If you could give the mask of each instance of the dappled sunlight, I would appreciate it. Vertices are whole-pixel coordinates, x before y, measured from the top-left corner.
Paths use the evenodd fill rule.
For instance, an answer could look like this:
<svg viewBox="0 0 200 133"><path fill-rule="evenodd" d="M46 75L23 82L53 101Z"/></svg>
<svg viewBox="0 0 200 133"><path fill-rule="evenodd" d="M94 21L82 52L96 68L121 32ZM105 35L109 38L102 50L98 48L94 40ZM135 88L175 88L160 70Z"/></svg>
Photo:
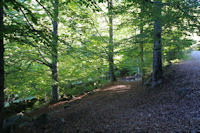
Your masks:
<svg viewBox="0 0 200 133"><path fill-rule="evenodd" d="M52 109L59 108L60 105L62 105L70 103L75 101L80 100L89 95L93 93L96 94L98 94L98 92L112 92L121 93L129 91L131 88L132 84L136 85L136 82L132 83L133 84L128 83L124 84L126 83L119 82L115 82L115 83L108 84L101 88L99 88L91 92L85 93L82 95L77 96L68 101L61 101L54 104L52 104L47 108Z"/></svg>
<svg viewBox="0 0 200 133"><path fill-rule="evenodd" d="M131 85L112 85L114 86L110 86L102 89L98 89L97 92L102 91L103 92L108 91L121 92L125 92L131 89Z"/></svg>
<svg viewBox="0 0 200 133"><path fill-rule="evenodd" d="M199 25L200 19L199 14L200 0L87 0L0 0L0 133L56 133L97 132L102 133L107 132L112 133L123 132L127 133L131 132L193 132L195 133L200 131L200 83L200 46Z"/></svg>
<svg viewBox="0 0 200 133"><path fill-rule="evenodd" d="M51 105L47 108L51 108L50 109L60 106L58 105L62 105L76 101L81 99L88 95L88 93L84 93L83 95L77 96L68 101L69 100L63 101L61 101Z"/></svg>

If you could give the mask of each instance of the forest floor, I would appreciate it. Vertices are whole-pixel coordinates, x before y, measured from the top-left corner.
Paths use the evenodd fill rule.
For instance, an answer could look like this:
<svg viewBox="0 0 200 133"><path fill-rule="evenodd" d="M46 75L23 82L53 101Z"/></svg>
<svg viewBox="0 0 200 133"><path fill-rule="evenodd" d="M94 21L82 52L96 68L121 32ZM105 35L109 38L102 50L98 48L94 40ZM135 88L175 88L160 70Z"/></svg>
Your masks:
<svg viewBox="0 0 200 133"><path fill-rule="evenodd" d="M78 132L83 133L126 133L133 132L140 133L147 132L151 133L160 132L164 133L183 132L190 132L195 133L199 131L200 127L200 52L194 50L191 55L192 59L170 66L165 73L165 77L164 83L161 87L154 89L148 89L141 86L141 82L116 82L112 84L109 84L99 89L95 90L95 92L77 98L70 103L62 102L49 106L45 113L48 114L48 121L41 124L35 128L26 129L26 132L39 133L74 133Z"/></svg>

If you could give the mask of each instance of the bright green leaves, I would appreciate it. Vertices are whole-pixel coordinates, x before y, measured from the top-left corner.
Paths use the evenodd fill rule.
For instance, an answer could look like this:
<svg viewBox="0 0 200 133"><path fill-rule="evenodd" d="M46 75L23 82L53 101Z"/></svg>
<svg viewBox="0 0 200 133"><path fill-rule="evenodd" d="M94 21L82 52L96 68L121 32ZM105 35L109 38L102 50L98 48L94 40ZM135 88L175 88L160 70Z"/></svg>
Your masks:
<svg viewBox="0 0 200 133"><path fill-rule="evenodd" d="M5 8L5 30L6 50L5 54L6 70L6 89L7 94L19 94L22 98L31 95L41 97L50 96L51 92L51 73L49 67L51 60L52 51L51 47L52 41L52 16L53 10L51 1L41 0L36 1L28 0L6 1ZM59 9L58 20L59 24L58 41L59 83L63 95L65 92L72 93L78 92L69 84L83 83L98 79L108 76L108 39L108 27L107 0L59 0ZM150 1L133 0L116 0L113 8L114 24L114 49L116 70L119 75L121 71L127 71L127 74L132 75L136 73L141 62L140 57L141 53L140 44L143 43L144 68L146 72L150 72L152 64L153 22L153 5ZM165 3L172 3L173 6L166 6L162 8L163 40L164 59L168 62L174 59L181 58L185 49L192 44L191 40L185 39L188 32L197 32L198 23L186 17L186 12L180 11L177 6L178 2L181 9L185 8L189 15L197 15L198 11L192 7L197 7L197 3L189 4L182 0L176 1L170 0L166 0ZM88 88L80 85L79 88Z"/></svg>

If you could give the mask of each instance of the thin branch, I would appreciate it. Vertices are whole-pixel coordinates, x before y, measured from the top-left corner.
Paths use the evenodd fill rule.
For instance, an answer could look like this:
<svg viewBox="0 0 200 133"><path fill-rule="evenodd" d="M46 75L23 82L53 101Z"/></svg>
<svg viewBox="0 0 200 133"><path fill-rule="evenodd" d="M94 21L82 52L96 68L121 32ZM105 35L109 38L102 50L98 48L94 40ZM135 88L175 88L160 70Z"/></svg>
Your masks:
<svg viewBox="0 0 200 133"><path fill-rule="evenodd" d="M33 25L32 25L24 12L21 7L19 8L26 20L29 26L31 26L32 30L35 31L36 31Z"/></svg>
<svg viewBox="0 0 200 133"><path fill-rule="evenodd" d="M38 52L46 64L50 64L45 58L41 52L39 48L38 51Z"/></svg>
<svg viewBox="0 0 200 133"><path fill-rule="evenodd" d="M36 0L40 6L44 9L51 20L52 21L54 20L52 18L53 16L49 10L45 7L43 7L45 6L41 4L43 3L41 3L37 0Z"/></svg>
<svg viewBox="0 0 200 133"><path fill-rule="evenodd" d="M40 60L35 59L31 59L34 61L40 64L45 65L51 68L51 64L46 63Z"/></svg>

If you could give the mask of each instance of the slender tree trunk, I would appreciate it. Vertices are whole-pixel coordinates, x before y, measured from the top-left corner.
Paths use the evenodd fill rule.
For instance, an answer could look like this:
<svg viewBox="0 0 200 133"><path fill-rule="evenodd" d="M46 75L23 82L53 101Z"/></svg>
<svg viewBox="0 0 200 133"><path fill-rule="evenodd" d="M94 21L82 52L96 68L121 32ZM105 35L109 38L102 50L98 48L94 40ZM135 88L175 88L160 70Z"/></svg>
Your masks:
<svg viewBox="0 0 200 133"><path fill-rule="evenodd" d="M140 68L142 80L142 85L144 82L144 78L145 74L144 67L144 49L143 45L144 43L143 39L144 25L143 21L144 19L142 17L144 13L145 3L146 2L142 1L141 5L140 9L141 7L141 13L140 11L141 17L140 15L141 19L141 23L139 29L140 29L140 33L142 36L141 37L141 41L139 45L140 49Z"/></svg>
<svg viewBox="0 0 200 133"><path fill-rule="evenodd" d="M162 7L160 3L163 1L161 0L157 0L157 2L155 2L154 9L154 40L153 57L153 65L152 82L152 87L154 87L162 83L162 50L161 35L162 31L161 20L161 9Z"/></svg>
<svg viewBox="0 0 200 133"><path fill-rule="evenodd" d="M140 69L141 69L139 58L138 56L136 60L136 61L138 65L137 68L137 75L140 75L141 73Z"/></svg>
<svg viewBox="0 0 200 133"><path fill-rule="evenodd" d="M143 43L143 39L141 39L141 41L139 45L140 45L140 71L142 78L142 84L144 81L144 73L145 75L144 68L144 52ZM143 23L141 23L140 28L140 33L142 36L143 33ZM142 38L143 38L144 37L142 37Z"/></svg>
<svg viewBox="0 0 200 133"><path fill-rule="evenodd" d="M59 97L59 90L58 81L59 83L58 78L58 4L59 4L58 0L54 0L53 5L54 10L53 13L54 17L53 15L53 23L52 21L53 27L53 31L52 35L53 39L52 44L52 64L51 68L52 74L52 95L53 101L58 101Z"/></svg>
<svg viewBox="0 0 200 133"><path fill-rule="evenodd" d="M114 72L114 56L113 52L114 54L114 50L113 46L114 48L113 35L113 10L112 12L113 6L113 0L108 0L108 8L109 24L109 53L108 57L109 65L109 72L110 80L111 82L116 81L116 78Z"/></svg>
<svg viewBox="0 0 200 133"><path fill-rule="evenodd" d="M3 117L2 110L3 112L4 102L4 42L3 37L4 39L3 34L4 36L3 31L3 17L4 13L3 8L3 0L0 0L0 132L2 131Z"/></svg>

